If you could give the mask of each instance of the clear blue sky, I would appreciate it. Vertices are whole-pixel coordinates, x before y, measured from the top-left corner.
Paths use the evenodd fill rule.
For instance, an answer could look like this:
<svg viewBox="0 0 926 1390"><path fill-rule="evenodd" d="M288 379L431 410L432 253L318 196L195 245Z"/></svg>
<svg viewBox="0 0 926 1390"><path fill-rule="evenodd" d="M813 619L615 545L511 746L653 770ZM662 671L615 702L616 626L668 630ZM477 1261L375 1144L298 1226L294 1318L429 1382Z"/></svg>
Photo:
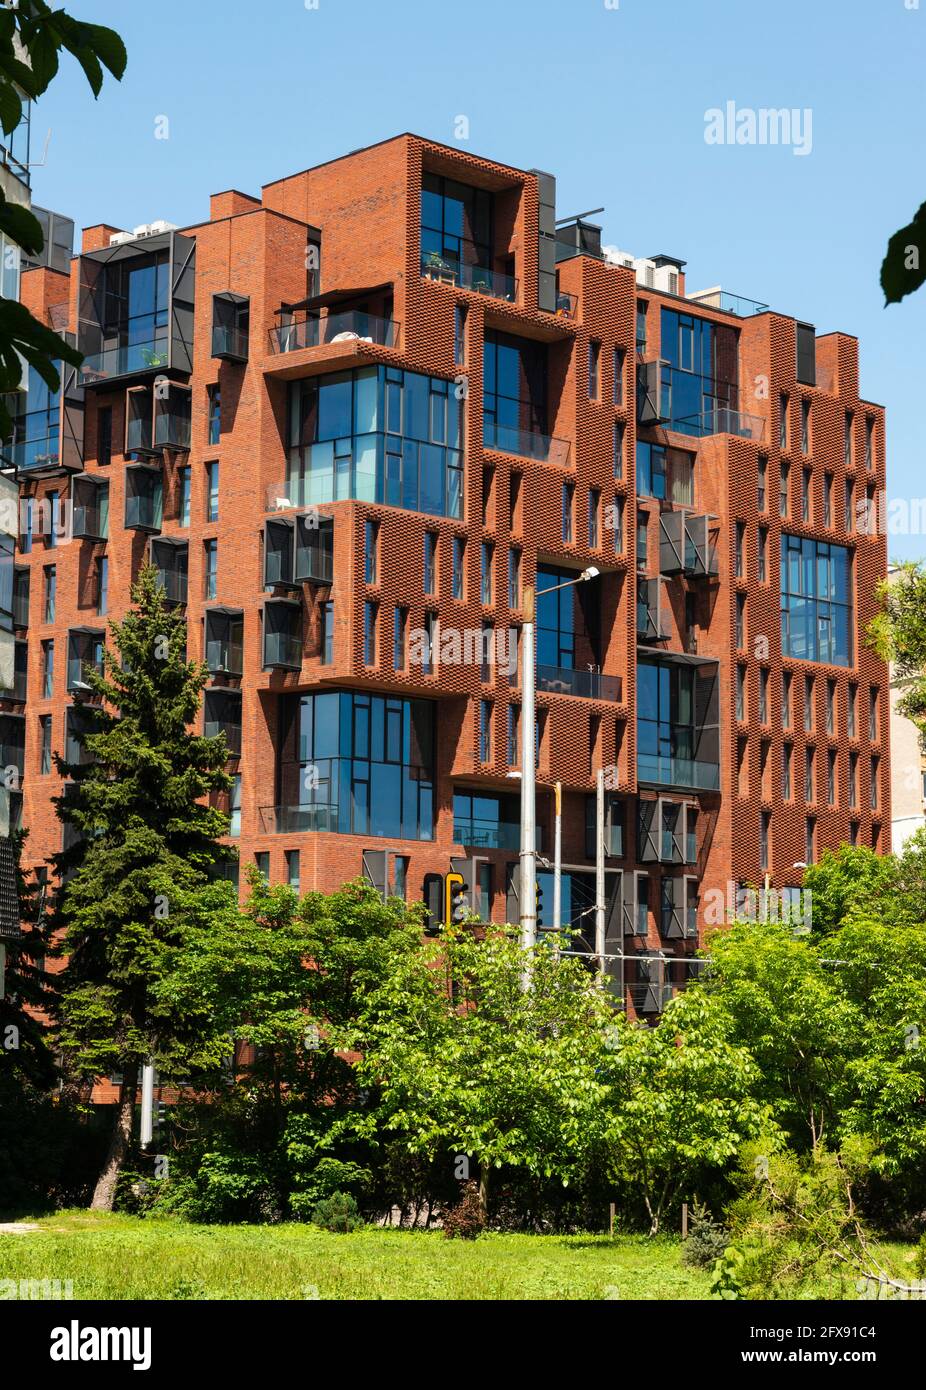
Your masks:
<svg viewBox="0 0 926 1390"><path fill-rule="evenodd" d="M885 310L877 275L886 239L926 198L926 7L909 9L902 0L623 0L612 10L601 0L469 0L461 6L413 0L295 0L130 0L63 0L72 13L114 26L126 39L130 65L121 86L108 80L97 103L70 58L33 117L33 159L52 128L47 165L34 171L34 200L73 216L79 227L101 220L128 227L162 217L183 225L206 215L209 193L233 186L257 194L261 184L406 129L520 166L545 168L557 175L559 216L603 205L604 240L641 256L664 251L688 260L689 289L722 286L814 323L819 333L838 328L861 338L861 394L888 407L889 496L926 497L926 287L901 305ZM710 146L704 142L704 112L732 100L740 107L812 108L813 149L805 158L782 146ZM926 556L926 536L894 536L889 541L892 556ZM454 119L464 114L471 123L468 142L454 140ZM169 139L154 138L159 115L169 119Z"/></svg>

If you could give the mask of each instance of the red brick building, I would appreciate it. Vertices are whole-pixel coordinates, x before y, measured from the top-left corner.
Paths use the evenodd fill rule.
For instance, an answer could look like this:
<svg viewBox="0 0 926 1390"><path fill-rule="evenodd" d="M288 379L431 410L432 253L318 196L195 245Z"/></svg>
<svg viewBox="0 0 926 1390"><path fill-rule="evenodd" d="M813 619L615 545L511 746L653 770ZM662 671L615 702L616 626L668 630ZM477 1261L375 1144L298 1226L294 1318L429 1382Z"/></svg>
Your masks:
<svg viewBox="0 0 926 1390"><path fill-rule="evenodd" d="M607 947L613 972L645 1014L688 979L699 935L738 884L798 888L804 863L846 840L889 850L888 674L863 641L887 547L864 507L885 488L884 410L859 398L857 343L716 290L688 298L683 263L665 255L639 262L600 247L600 230L587 222L555 223L555 180L406 134L265 186L259 199L232 190L212 196L209 220L186 229L89 227L68 275L40 268L23 275L22 300L57 328L72 331L86 360L50 402L33 381L11 452L25 502L16 574L17 686L2 703L3 726L21 751L29 859L37 866L62 845L50 756L80 723L83 664L97 660L108 620L124 612L133 575L150 555L171 600L185 605L189 653L211 668L203 720L230 737L234 836L242 865L257 859L271 879L327 890L362 872L415 900L428 876L464 864L476 911L497 922L517 918L519 674L508 648L528 585L538 588L538 822L541 853L552 856L553 783L563 783L564 917L592 939L595 773L607 768ZM592 564L600 578L544 598L543 590ZM543 918L549 923L553 891L545 868Z"/></svg>

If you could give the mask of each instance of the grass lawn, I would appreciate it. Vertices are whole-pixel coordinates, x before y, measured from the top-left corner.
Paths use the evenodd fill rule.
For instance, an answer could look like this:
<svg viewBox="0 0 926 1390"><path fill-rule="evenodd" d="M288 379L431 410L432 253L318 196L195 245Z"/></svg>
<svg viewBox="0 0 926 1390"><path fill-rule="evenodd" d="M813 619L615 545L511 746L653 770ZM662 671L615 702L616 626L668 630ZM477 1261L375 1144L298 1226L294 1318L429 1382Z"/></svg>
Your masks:
<svg viewBox="0 0 926 1390"><path fill-rule="evenodd" d="M38 1219L38 1230L21 1234L0 1234L0 1279L72 1280L74 1299L406 1299L421 1300L640 1299L657 1300L702 1299L709 1297L709 1274L683 1267L678 1239L651 1240L641 1237L482 1235L476 1242L448 1241L439 1233L371 1229L345 1236L331 1235L308 1225L200 1227L175 1221L73 1211Z"/></svg>

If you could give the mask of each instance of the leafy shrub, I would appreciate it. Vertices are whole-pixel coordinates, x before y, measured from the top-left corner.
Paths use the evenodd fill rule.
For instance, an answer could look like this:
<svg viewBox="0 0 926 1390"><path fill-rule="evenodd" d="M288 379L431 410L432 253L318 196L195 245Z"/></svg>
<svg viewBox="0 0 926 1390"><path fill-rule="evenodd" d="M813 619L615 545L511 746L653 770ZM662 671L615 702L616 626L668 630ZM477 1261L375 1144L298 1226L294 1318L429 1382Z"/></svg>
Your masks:
<svg viewBox="0 0 926 1390"><path fill-rule="evenodd" d="M477 1184L468 1181L464 1186L462 1197L459 1203L445 1214L443 1220L443 1229L445 1237L449 1239L457 1238L471 1240L475 1240L485 1227L485 1215L479 1199Z"/></svg>
<svg viewBox="0 0 926 1390"><path fill-rule="evenodd" d="M682 1260L685 1265L702 1268L708 1267L721 1258L730 1241L729 1231L720 1222L716 1221L707 1208L696 1204L692 1210L688 1236L682 1247Z"/></svg>
<svg viewBox="0 0 926 1390"><path fill-rule="evenodd" d="M311 1214L312 1223L332 1233L349 1233L355 1230L362 1224L355 1199L349 1193L334 1192L327 1198L317 1203Z"/></svg>

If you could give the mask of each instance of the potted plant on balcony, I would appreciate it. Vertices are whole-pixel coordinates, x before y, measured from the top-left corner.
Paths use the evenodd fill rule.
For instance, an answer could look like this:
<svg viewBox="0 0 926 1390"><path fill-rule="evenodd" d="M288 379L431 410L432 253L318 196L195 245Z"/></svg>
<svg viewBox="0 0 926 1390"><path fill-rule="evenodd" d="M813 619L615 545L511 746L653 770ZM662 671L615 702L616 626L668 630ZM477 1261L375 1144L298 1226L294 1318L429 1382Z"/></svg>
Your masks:
<svg viewBox="0 0 926 1390"><path fill-rule="evenodd" d="M435 251L431 251L424 259L424 269L429 278L446 283L453 283L455 279L454 270L450 263Z"/></svg>
<svg viewBox="0 0 926 1390"><path fill-rule="evenodd" d="M150 349L142 349L141 356L147 367L158 367L167 365L167 357L166 353L157 351Z"/></svg>

